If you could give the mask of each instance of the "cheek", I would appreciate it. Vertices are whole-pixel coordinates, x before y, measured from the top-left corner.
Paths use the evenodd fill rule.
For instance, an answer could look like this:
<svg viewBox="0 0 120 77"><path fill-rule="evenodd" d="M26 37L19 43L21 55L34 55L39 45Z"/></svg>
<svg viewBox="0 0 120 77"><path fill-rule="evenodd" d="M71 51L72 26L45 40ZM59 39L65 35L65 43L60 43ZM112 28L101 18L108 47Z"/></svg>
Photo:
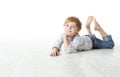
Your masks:
<svg viewBox="0 0 120 77"><path fill-rule="evenodd" d="M80 32L77 30L72 31L75 33L76 33Z"/></svg>
<svg viewBox="0 0 120 77"><path fill-rule="evenodd" d="M77 29L72 29L73 32L77 32Z"/></svg>

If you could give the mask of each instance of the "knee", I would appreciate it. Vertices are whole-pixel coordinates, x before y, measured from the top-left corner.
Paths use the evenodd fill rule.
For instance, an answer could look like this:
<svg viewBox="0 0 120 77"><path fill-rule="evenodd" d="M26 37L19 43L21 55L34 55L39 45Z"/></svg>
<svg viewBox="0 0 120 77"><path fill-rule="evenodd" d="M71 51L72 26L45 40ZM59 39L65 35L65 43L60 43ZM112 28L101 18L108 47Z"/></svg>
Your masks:
<svg viewBox="0 0 120 77"><path fill-rule="evenodd" d="M115 45L113 41L109 41L108 43L102 46L103 50L104 48L107 49L112 49L114 46Z"/></svg>
<svg viewBox="0 0 120 77"><path fill-rule="evenodd" d="M115 45L113 41L111 43L110 41L109 48L112 49Z"/></svg>

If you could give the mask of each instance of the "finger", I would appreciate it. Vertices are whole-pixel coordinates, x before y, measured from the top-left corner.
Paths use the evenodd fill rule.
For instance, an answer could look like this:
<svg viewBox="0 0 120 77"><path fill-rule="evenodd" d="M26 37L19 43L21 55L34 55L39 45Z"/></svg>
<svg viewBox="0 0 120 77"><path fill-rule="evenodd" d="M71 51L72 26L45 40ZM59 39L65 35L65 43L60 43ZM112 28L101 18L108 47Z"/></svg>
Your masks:
<svg viewBox="0 0 120 77"><path fill-rule="evenodd" d="M58 56L58 52L55 52L55 56Z"/></svg>
<svg viewBox="0 0 120 77"><path fill-rule="evenodd" d="M51 56L54 56L54 53L52 51Z"/></svg>
<svg viewBox="0 0 120 77"><path fill-rule="evenodd" d="M59 55L59 52L56 52L57 56Z"/></svg>
<svg viewBox="0 0 120 77"><path fill-rule="evenodd" d="M52 56L55 56L55 52L54 53L53 51Z"/></svg>
<svg viewBox="0 0 120 77"><path fill-rule="evenodd" d="M58 56L57 55L56 51L54 56Z"/></svg>

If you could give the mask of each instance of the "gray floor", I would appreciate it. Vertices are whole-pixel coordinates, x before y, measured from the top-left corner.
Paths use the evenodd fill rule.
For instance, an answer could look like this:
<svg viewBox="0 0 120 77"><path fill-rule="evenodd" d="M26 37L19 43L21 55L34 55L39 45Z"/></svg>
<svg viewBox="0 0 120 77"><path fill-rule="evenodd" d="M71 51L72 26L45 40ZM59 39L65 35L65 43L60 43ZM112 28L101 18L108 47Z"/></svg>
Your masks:
<svg viewBox="0 0 120 77"><path fill-rule="evenodd" d="M119 43L113 48L115 49L107 49L93 50L87 51L71 54L67 54L63 52L61 52L61 55L57 57L50 57L48 54L50 50L51 44L52 46L53 41L49 40L46 41L38 39L28 39L24 40L18 39L17 41L14 37L14 39L10 38L12 39L2 39L0 42L0 77L120 77L120 50Z"/></svg>

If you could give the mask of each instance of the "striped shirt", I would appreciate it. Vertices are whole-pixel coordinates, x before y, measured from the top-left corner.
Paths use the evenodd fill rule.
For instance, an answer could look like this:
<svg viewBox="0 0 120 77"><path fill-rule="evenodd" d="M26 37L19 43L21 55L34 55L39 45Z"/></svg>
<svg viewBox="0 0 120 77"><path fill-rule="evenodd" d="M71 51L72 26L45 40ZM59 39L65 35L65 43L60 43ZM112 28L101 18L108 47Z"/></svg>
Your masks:
<svg viewBox="0 0 120 77"><path fill-rule="evenodd" d="M92 41L89 37L84 35L82 36L81 36L78 34L77 33L74 37L68 40L68 45L67 52L69 53L76 52L84 50L88 50L92 49ZM53 46L54 49L54 47L58 48L59 52L60 51L63 43L63 35L65 34L61 34L55 42Z"/></svg>

